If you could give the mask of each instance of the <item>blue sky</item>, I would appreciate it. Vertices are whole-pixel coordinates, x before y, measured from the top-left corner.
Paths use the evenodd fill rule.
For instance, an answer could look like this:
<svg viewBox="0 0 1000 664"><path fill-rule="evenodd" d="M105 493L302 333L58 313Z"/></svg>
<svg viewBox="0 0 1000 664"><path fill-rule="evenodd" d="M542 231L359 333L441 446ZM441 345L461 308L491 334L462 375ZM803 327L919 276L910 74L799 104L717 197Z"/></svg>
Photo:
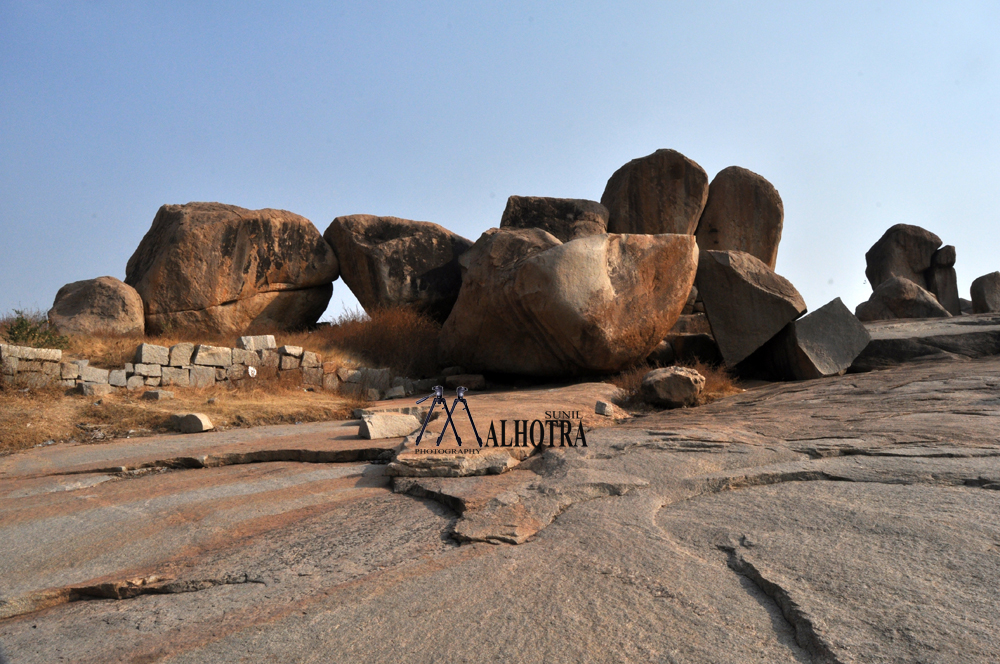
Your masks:
<svg viewBox="0 0 1000 664"><path fill-rule="evenodd" d="M369 213L433 221L472 239L497 224L509 194L599 199L609 176L623 163L661 148L677 149L706 168L710 178L727 165L744 166L770 179L784 199L785 225L776 270L796 284L812 310L839 295L852 308L871 293L864 279L864 253L891 224L921 225L957 247L959 288L964 298L974 277L1000 269L997 241L1000 217L1000 3L858 3L598 2L134 3L0 1L0 309L48 309L58 288L68 282L109 274L124 279L125 264L162 204L202 201L287 209L310 218L321 232L338 214ZM328 315L357 304L345 285L337 281Z"/></svg>

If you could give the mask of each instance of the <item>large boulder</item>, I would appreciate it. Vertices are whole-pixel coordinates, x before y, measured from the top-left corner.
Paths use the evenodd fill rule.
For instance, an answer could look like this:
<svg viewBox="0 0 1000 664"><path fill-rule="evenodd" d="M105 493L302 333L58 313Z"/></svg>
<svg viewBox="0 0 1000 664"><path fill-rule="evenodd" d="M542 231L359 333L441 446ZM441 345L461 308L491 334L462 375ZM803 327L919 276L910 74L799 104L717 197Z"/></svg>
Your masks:
<svg viewBox="0 0 1000 664"><path fill-rule="evenodd" d="M543 376L558 376L613 372L646 358L676 322L695 278L698 251L693 235L595 235L563 243L542 229L505 230L489 229L460 260L465 268L460 296L441 332L441 357L447 364L460 364L468 370Z"/></svg>
<svg viewBox="0 0 1000 664"><path fill-rule="evenodd" d="M951 315L938 301L933 294L911 280L894 275L876 288L869 300L858 305L856 312L857 318L863 321L915 318L951 317Z"/></svg>
<svg viewBox="0 0 1000 664"><path fill-rule="evenodd" d="M203 333L238 334L257 329L295 329L314 324L326 309L338 271L337 257L310 221L291 212L271 209L253 210L217 203L191 203L184 205L163 205L156 214L152 226L128 261L125 282L136 289L144 302L147 333L184 329Z"/></svg>
<svg viewBox="0 0 1000 664"><path fill-rule="evenodd" d="M807 307L802 297L789 281L775 273L758 258L741 251L701 251L697 276L697 288L703 300L709 322L725 364L733 368L763 345L789 323L805 313Z"/></svg>
<svg viewBox="0 0 1000 664"><path fill-rule="evenodd" d="M648 156L633 160L618 169L608 181L600 202L609 210L608 232L613 233L670 234L693 234L704 209L708 195L708 176L700 165L674 150L661 149Z"/></svg>
<svg viewBox="0 0 1000 664"><path fill-rule="evenodd" d="M441 321L446 319L458 295L461 284L461 271L457 258L472 246L472 242L434 223L368 215L349 215L335 218L323 235L337 255L343 280L368 312L384 307L415 306Z"/></svg>
<svg viewBox="0 0 1000 664"><path fill-rule="evenodd" d="M773 185L760 175L741 167L731 166L719 172L710 184L707 202L697 228L696 235L700 250L734 250L746 252L758 258L773 270L775 266L783 223L783 206L781 198Z"/></svg>
<svg viewBox="0 0 1000 664"><path fill-rule="evenodd" d="M866 276L873 290L894 276L902 277L923 288L927 286L925 272L931 267L933 256L942 243L938 236L920 227L904 224L897 224L888 229L866 254Z"/></svg>
<svg viewBox="0 0 1000 664"><path fill-rule="evenodd" d="M122 335L142 335L145 329L142 299L134 288L113 277L104 276L93 279L73 282L60 288L48 313L48 318L61 334L72 334L94 336L107 334Z"/></svg>
<svg viewBox="0 0 1000 664"><path fill-rule="evenodd" d="M932 265L925 273L925 278L927 285L927 290L933 294L942 306L954 316L962 315L962 307L958 292L957 275L954 266L956 262L956 251L954 246L947 245L935 251L932 257Z"/></svg>
<svg viewBox="0 0 1000 664"><path fill-rule="evenodd" d="M509 196L500 224L500 229L539 228L545 230L563 242L582 237L606 233L609 219L609 211L602 205L594 201L579 199L568 199L541 197Z"/></svg>
<svg viewBox="0 0 1000 664"><path fill-rule="evenodd" d="M972 282L970 290L971 290L972 305L974 313L983 313L1000 312L1000 272L995 272L979 277Z"/></svg>
<svg viewBox="0 0 1000 664"><path fill-rule="evenodd" d="M769 378L779 380L805 380L832 376L845 372L871 341L871 337L864 325L843 303L839 297L831 302L803 317L792 322L743 363L749 373L762 374Z"/></svg>

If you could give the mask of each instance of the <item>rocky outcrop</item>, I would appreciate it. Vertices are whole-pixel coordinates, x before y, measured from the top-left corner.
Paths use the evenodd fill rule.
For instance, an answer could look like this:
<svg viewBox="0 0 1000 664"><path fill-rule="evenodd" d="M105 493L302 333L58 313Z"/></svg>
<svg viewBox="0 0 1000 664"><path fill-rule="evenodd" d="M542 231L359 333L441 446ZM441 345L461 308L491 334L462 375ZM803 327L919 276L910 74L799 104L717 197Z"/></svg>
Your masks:
<svg viewBox="0 0 1000 664"><path fill-rule="evenodd" d="M954 266L956 262L956 251L953 245L945 245L933 253L931 262L931 266L925 273L925 278L927 285L927 290L933 294L942 306L954 316L962 314L961 302L958 294L957 275Z"/></svg>
<svg viewBox="0 0 1000 664"><path fill-rule="evenodd" d="M646 374L641 383L641 393L643 400L652 405L674 408L695 405L705 385L705 378L698 371L685 367L674 366L651 370Z"/></svg>
<svg viewBox="0 0 1000 664"><path fill-rule="evenodd" d="M564 243L541 229L512 230L491 229L460 259L465 269L462 288L454 309L442 329L440 346L443 363L462 365L465 369L542 376L561 376L616 371L647 356L676 322L695 276L698 250L692 235L595 235Z"/></svg>
<svg viewBox="0 0 1000 664"><path fill-rule="evenodd" d="M903 277L893 276L876 288L869 300L858 305L856 312L857 318L863 321L915 318L951 317L951 315L930 292L919 285Z"/></svg>
<svg viewBox="0 0 1000 664"><path fill-rule="evenodd" d="M806 305L800 294L789 281L776 274L758 258L740 251L701 251L697 276L697 288L703 300L713 335L726 365L733 368L763 345L789 323L805 313Z"/></svg>
<svg viewBox="0 0 1000 664"><path fill-rule="evenodd" d="M1000 271L978 277L972 282L971 289L972 304L974 313L985 313L1000 312Z"/></svg>
<svg viewBox="0 0 1000 664"><path fill-rule="evenodd" d="M145 329L142 299L132 287L113 277L104 276L93 279L73 282L60 288L48 313L48 318L61 334L72 334L92 336L108 334L119 335L142 335Z"/></svg>
<svg viewBox="0 0 1000 664"><path fill-rule="evenodd" d="M897 224L888 229L866 254L866 275L873 291L893 276L902 277L923 288L927 287L925 272L931 267L934 254L942 242L939 237L920 227L904 224Z"/></svg>
<svg viewBox="0 0 1000 664"><path fill-rule="evenodd" d="M609 211L602 205L592 200L511 196L508 201L501 220L500 229L509 229L539 228L548 232L564 243L577 238L607 233Z"/></svg>
<svg viewBox="0 0 1000 664"><path fill-rule="evenodd" d="M184 205L164 205L157 213L152 225L128 262L125 282L137 290L144 304L147 332L156 333L186 329L201 333L236 334L259 328L295 329L314 324L326 309L338 271L337 257L309 220L288 211L268 209L252 210L216 203L191 203Z"/></svg>
<svg viewBox="0 0 1000 664"><path fill-rule="evenodd" d="M746 252L758 258L773 270L775 266L783 223L783 206L780 196L774 186L760 175L741 167L731 166L719 172L711 182L707 202L699 222L696 235L700 250L734 250Z"/></svg>
<svg viewBox="0 0 1000 664"><path fill-rule="evenodd" d="M674 150L661 149L648 156L633 160L618 169L608 181L600 202L609 210L608 231L612 233L672 234L693 234L704 209L708 195L708 176L700 165Z"/></svg>
<svg viewBox="0 0 1000 664"><path fill-rule="evenodd" d="M473 245L470 241L434 223L368 215L352 215L335 218L323 235L333 248L339 261L342 278L368 313L381 307L414 306L441 321L447 319L462 283L458 258Z"/></svg>

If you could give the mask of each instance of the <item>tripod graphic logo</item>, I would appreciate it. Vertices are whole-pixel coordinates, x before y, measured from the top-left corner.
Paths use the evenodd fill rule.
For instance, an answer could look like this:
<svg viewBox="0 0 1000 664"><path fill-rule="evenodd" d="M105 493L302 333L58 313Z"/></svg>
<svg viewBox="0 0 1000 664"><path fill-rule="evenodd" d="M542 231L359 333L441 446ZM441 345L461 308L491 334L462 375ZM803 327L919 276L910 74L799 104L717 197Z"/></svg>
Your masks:
<svg viewBox="0 0 1000 664"><path fill-rule="evenodd" d="M479 435L465 396L468 391L466 387L458 387L456 391L457 395L450 410L444 397L444 386L434 386L431 394L415 402L419 404L433 397L432 405L426 416L415 444L419 445L432 416L435 407L440 404L444 408L447 418L444 426L436 442L436 447L440 445L449 425L454 433L459 447L463 446L462 441L454 424L453 415L459 403L462 403L476 437L479 447L483 447L483 441Z"/></svg>

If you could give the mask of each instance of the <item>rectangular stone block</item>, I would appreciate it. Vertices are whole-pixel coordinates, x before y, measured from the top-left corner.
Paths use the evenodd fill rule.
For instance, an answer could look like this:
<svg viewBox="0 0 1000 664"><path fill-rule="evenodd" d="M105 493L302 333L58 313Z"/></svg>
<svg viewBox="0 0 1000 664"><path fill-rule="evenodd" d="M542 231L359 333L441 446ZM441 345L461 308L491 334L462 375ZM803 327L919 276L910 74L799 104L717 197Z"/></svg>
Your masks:
<svg viewBox="0 0 1000 664"><path fill-rule="evenodd" d="M285 345L277 349L278 353L284 356L291 356L301 358L303 354L304 350L302 347Z"/></svg>
<svg viewBox="0 0 1000 664"><path fill-rule="evenodd" d="M273 335L258 335L254 336L244 336L239 339L237 343L237 348L252 351L271 350L276 348L276 342Z"/></svg>
<svg viewBox="0 0 1000 664"><path fill-rule="evenodd" d="M280 364L280 357L275 350L259 350L260 363L260 367L278 368Z"/></svg>
<svg viewBox="0 0 1000 664"><path fill-rule="evenodd" d="M77 387L79 393L85 396L103 396L114 392L114 388L110 385L106 383L81 382Z"/></svg>
<svg viewBox="0 0 1000 664"><path fill-rule="evenodd" d="M232 365L232 349L223 347L218 347L203 345L199 345L195 347L192 359L192 364L196 365L218 367L226 368Z"/></svg>
<svg viewBox="0 0 1000 664"><path fill-rule="evenodd" d="M309 368L302 368L302 380L303 384L317 386L322 386L323 382L323 373L321 367L311 367Z"/></svg>
<svg viewBox="0 0 1000 664"><path fill-rule="evenodd" d="M123 370L111 370L109 373L109 384L115 387L126 387L127 383L127 379L126 372Z"/></svg>
<svg viewBox="0 0 1000 664"><path fill-rule="evenodd" d="M144 377L134 375L127 378L126 385L127 390L132 391L139 389L145 385L145 381Z"/></svg>
<svg viewBox="0 0 1000 664"><path fill-rule="evenodd" d="M42 362L31 360L27 360L18 358L18 373L36 373L41 371Z"/></svg>
<svg viewBox="0 0 1000 664"><path fill-rule="evenodd" d="M162 374L162 366L158 364L134 364L134 374L146 377L160 377Z"/></svg>
<svg viewBox="0 0 1000 664"><path fill-rule="evenodd" d="M282 355L280 358L280 370L289 370L298 369L301 363L300 358L289 355Z"/></svg>
<svg viewBox="0 0 1000 664"><path fill-rule="evenodd" d="M360 381L361 373L356 369L348 367L341 367L337 369L337 374L340 380L345 383L356 383Z"/></svg>
<svg viewBox="0 0 1000 664"><path fill-rule="evenodd" d="M256 351L234 348L232 351L232 362L235 366L237 364L245 366L258 366L260 363L260 358Z"/></svg>
<svg viewBox="0 0 1000 664"><path fill-rule="evenodd" d="M41 365L41 371L42 373L54 378L60 378L60 367L59 363L53 362L42 362Z"/></svg>
<svg viewBox="0 0 1000 664"><path fill-rule="evenodd" d="M336 374L337 373L327 373L323 375L323 389L329 391L338 391L340 382Z"/></svg>
<svg viewBox="0 0 1000 664"><path fill-rule="evenodd" d="M59 386L64 387L75 388L77 384L76 380L72 379L64 379L59 381Z"/></svg>
<svg viewBox="0 0 1000 664"><path fill-rule="evenodd" d="M169 352L169 365L175 367L180 367L192 364L192 356L194 352L194 344L186 342L182 342L171 346Z"/></svg>
<svg viewBox="0 0 1000 664"><path fill-rule="evenodd" d="M308 351L303 351L301 366L304 368L314 368L322 366L321 357L316 353Z"/></svg>
<svg viewBox="0 0 1000 664"><path fill-rule="evenodd" d="M246 377L246 366L241 364L234 364L226 369L226 377L231 381L241 380Z"/></svg>
<svg viewBox="0 0 1000 664"><path fill-rule="evenodd" d="M163 346L161 346L144 343L138 346L135 354L134 363L139 364L152 364L165 365L169 364L169 349Z"/></svg>
<svg viewBox="0 0 1000 664"><path fill-rule="evenodd" d="M5 375L11 376L16 374L18 372L19 360L18 358L11 356L4 356L0 362L0 370Z"/></svg>
<svg viewBox="0 0 1000 664"><path fill-rule="evenodd" d="M107 384L109 380L109 370L96 368L97 367L83 366L80 370L80 380L86 383Z"/></svg>
<svg viewBox="0 0 1000 664"><path fill-rule="evenodd" d="M161 378L158 376L154 377L146 377L144 381L145 385L148 386L156 387L160 386L161 382Z"/></svg>
<svg viewBox="0 0 1000 664"><path fill-rule="evenodd" d="M45 387L49 385L54 381L53 377L41 372L21 373L17 378L18 384L21 386L33 389Z"/></svg>
<svg viewBox="0 0 1000 664"><path fill-rule="evenodd" d="M134 374L134 364L132 363L125 363L124 368L124 369L128 375L130 375Z"/></svg>
<svg viewBox="0 0 1000 664"><path fill-rule="evenodd" d="M58 362L62 360L62 351L57 349L47 349L35 348L5 344L0 344L0 359L12 357L22 360Z"/></svg>
<svg viewBox="0 0 1000 664"><path fill-rule="evenodd" d="M60 375L63 380L74 380L80 376L80 368L76 363L64 362L60 364Z"/></svg>
<svg viewBox="0 0 1000 664"><path fill-rule="evenodd" d="M190 387L199 388L210 387L214 385L216 381L216 375L215 368L211 367L193 366L190 371Z"/></svg>
<svg viewBox="0 0 1000 664"><path fill-rule="evenodd" d="M171 386L186 387L190 386L190 370L185 368L177 367L163 367L161 375L161 386Z"/></svg>

